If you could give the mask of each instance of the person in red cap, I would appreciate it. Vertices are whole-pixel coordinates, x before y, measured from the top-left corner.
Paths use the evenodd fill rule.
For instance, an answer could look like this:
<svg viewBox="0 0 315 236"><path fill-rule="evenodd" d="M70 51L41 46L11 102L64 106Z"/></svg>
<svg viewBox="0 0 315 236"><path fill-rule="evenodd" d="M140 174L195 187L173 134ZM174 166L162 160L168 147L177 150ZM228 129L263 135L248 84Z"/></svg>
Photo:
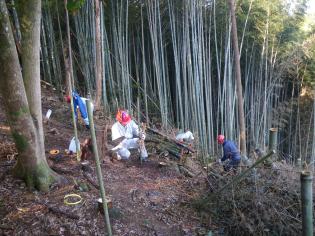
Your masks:
<svg viewBox="0 0 315 236"><path fill-rule="evenodd" d="M217 138L218 144L221 144L223 147L223 157L221 158L221 162L228 160L228 162L223 166L225 171L230 171L232 168L235 172L236 171L240 163L241 158L240 153L237 147L234 142L229 140L225 140L225 139L224 135L220 134Z"/></svg>
<svg viewBox="0 0 315 236"><path fill-rule="evenodd" d="M129 149L138 149L140 152L140 156L141 160L146 160L148 156L147 152L144 146L140 147L139 143L140 139L145 140L145 135L139 131L139 127L131 118L127 111L123 110L118 110L116 117L117 122L113 125L111 129L112 135L112 141L123 139L120 143L111 150L116 154L115 158L118 160L124 159L125 160L129 159L130 155Z"/></svg>

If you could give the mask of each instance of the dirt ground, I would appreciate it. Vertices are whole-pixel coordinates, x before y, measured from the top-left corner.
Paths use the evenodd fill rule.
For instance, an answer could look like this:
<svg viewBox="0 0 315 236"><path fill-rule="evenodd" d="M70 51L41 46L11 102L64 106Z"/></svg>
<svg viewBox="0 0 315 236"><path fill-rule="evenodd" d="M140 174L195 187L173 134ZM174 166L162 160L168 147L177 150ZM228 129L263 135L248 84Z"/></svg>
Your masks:
<svg viewBox="0 0 315 236"><path fill-rule="evenodd" d="M53 112L49 121L44 125L46 156L51 167L58 173L68 179L68 184L61 186L52 186L51 191L47 193L28 190L23 181L13 178L9 171L14 166L16 154L14 145L10 136L4 112L0 113L0 235L106 235L104 216L99 212L96 200L99 196L94 160L90 159L90 169L82 170L81 166L76 160L75 156L66 155L64 151L68 146L73 134L71 117L68 105L59 100L51 89L43 89L43 115L51 108ZM112 199L112 207L109 212L113 235L207 235L211 223L203 221L191 204L192 199L196 197L199 191L205 187L205 178L201 176L194 178L185 177L173 168L165 167L160 168L158 164L160 160L157 155L150 155L150 161L141 165L135 152L130 161L124 162L111 162L108 156L101 156L102 162L101 166L104 179L106 193ZM73 193L79 194L83 200L80 204L69 206L64 204L64 195ZM89 136L89 132L84 126L79 124L80 141ZM51 149L59 149L61 154L55 155L48 154ZM96 120L98 129L104 127L104 120Z"/></svg>

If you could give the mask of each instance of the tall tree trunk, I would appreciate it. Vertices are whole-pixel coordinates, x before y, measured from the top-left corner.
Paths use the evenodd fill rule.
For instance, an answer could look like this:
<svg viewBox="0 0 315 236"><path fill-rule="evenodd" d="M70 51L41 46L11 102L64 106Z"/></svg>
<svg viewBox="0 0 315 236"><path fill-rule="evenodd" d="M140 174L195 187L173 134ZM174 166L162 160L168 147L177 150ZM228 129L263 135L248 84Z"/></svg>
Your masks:
<svg viewBox="0 0 315 236"><path fill-rule="evenodd" d="M58 176L48 166L45 156L41 107L39 47L40 49L40 27L41 5L39 0L25 1L21 3L22 53L24 84L22 75L9 18L5 0L0 0L0 49L2 53L0 55L0 70L2 73L2 79L0 85L0 89L4 102L7 118L10 124L12 134L19 154L17 162L14 168L14 174L19 177L25 180L27 185L31 188L35 187L41 190L47 191L50 185Z"/></svg>
<svg viewBox="0 0 315 236"><path fill-rule="evenodd" d="M22 74L26 93L30 111L32 117L36 128L38 139L38 144L40 149L42 153L45 153L44 148L44 140L43 129L42 116L41 97L40 74L40 35L41 13L41 0L25 0L21 3L21 12L20 12L22 21L21 28L21 32L22 38L21 42L22 50Z"/></svg>
<svg viewBox="0 0 315 236"><path fill-rule="evenodd" d="M95 105L95 109L99 109L100 104L101 100L102 92L102 72L101 53L101 42L100 23L100 2L99 0L95 0L95 23L96 51L96 63L95 67L96 83L96 94Z"/></svg>
<svg viewBox="0 0 315 236"><path fill-rule="evenodd" d="M243 102L242 88L241 75L240 62L240 58L238 42L237 29L235 13L235 4L234 0L228 0L230 11L232 26L232 39L234 52L235 62L235 67L237 90L238 105L238 109L240 136L240 150L242 155L246 157L246 135L245 120Z"/></svg>

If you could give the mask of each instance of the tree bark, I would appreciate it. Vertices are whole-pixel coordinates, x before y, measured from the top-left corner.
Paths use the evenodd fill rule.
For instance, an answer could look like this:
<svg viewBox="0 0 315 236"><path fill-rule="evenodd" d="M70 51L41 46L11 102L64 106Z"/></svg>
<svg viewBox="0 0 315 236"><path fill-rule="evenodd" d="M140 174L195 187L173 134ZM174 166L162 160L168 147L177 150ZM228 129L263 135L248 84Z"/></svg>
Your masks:
<svg viewBox="0 0 315 236"><path fill-rule="evenodd" d="M99 109L102 95L102 76L101 49L101 42L100 23L100 2L99 0L95 0L95 27L96 47L96 62L95 66L96 84L96 94L95 105L95 109Z"/></svg>
<svg viewBox="0 0 315 236"><path fill-rule="evenodd" d="M40 74L40 35L41 13L41 0L25 0L20 3L21 5L21 13L20 11L22 21L21 28L21 32L22 38L21 42L22 50L22 74L26 93L30 111L32 117L36 128L39 143L38 144L43 154L44 152L44 139L42 117L41 97Z"/></svg>
<svg viewBox="0 0 315 236"><path fill-rule="evenodd" d="M41 5L39 0L25 1L21 2L22 10L21 14L22 42L22 54L24 83L16 49L5 0L0 0L0 70L2 74L2 78L0 84L0 89L4 102L6 114L11 128L11 132L19 154L18 159L13 171L16 176L25 180L28 187L46 191L49 189L49 185L57 179L58 175L51 170L48 165L45 156L41 107L40 78L40 74L39 70L40 66L39 55L40 41L40 23Z"/></svg>
<svg viewBox="0 0 315 236"><path fill-rule="evenodd" d="M240 56L238 42L237 27L236 23L235 10L235 1L233 0L228 0L230 11L232 27L232 40L234 52L235 69L236 77L236 84L238 103L239 126L240 132L240 149L242 156L246 156L246 135L245 120L243 102L242 86L241 77L240 60Z"/></svg>

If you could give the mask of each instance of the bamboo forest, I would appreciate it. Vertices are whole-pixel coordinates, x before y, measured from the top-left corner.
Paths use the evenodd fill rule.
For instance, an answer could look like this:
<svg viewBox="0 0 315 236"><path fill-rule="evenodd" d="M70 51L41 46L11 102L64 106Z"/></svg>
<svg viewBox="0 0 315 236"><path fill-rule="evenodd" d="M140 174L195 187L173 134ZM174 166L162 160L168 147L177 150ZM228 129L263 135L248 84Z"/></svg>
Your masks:
<svg viewBox="0 0 315 236"><path fill-rule="evenodd" d="M315 0L19 0L0 0L0 159L0 235L142 235L171 236L182 235L314 235L313 177L315 153Z"/></svg>

